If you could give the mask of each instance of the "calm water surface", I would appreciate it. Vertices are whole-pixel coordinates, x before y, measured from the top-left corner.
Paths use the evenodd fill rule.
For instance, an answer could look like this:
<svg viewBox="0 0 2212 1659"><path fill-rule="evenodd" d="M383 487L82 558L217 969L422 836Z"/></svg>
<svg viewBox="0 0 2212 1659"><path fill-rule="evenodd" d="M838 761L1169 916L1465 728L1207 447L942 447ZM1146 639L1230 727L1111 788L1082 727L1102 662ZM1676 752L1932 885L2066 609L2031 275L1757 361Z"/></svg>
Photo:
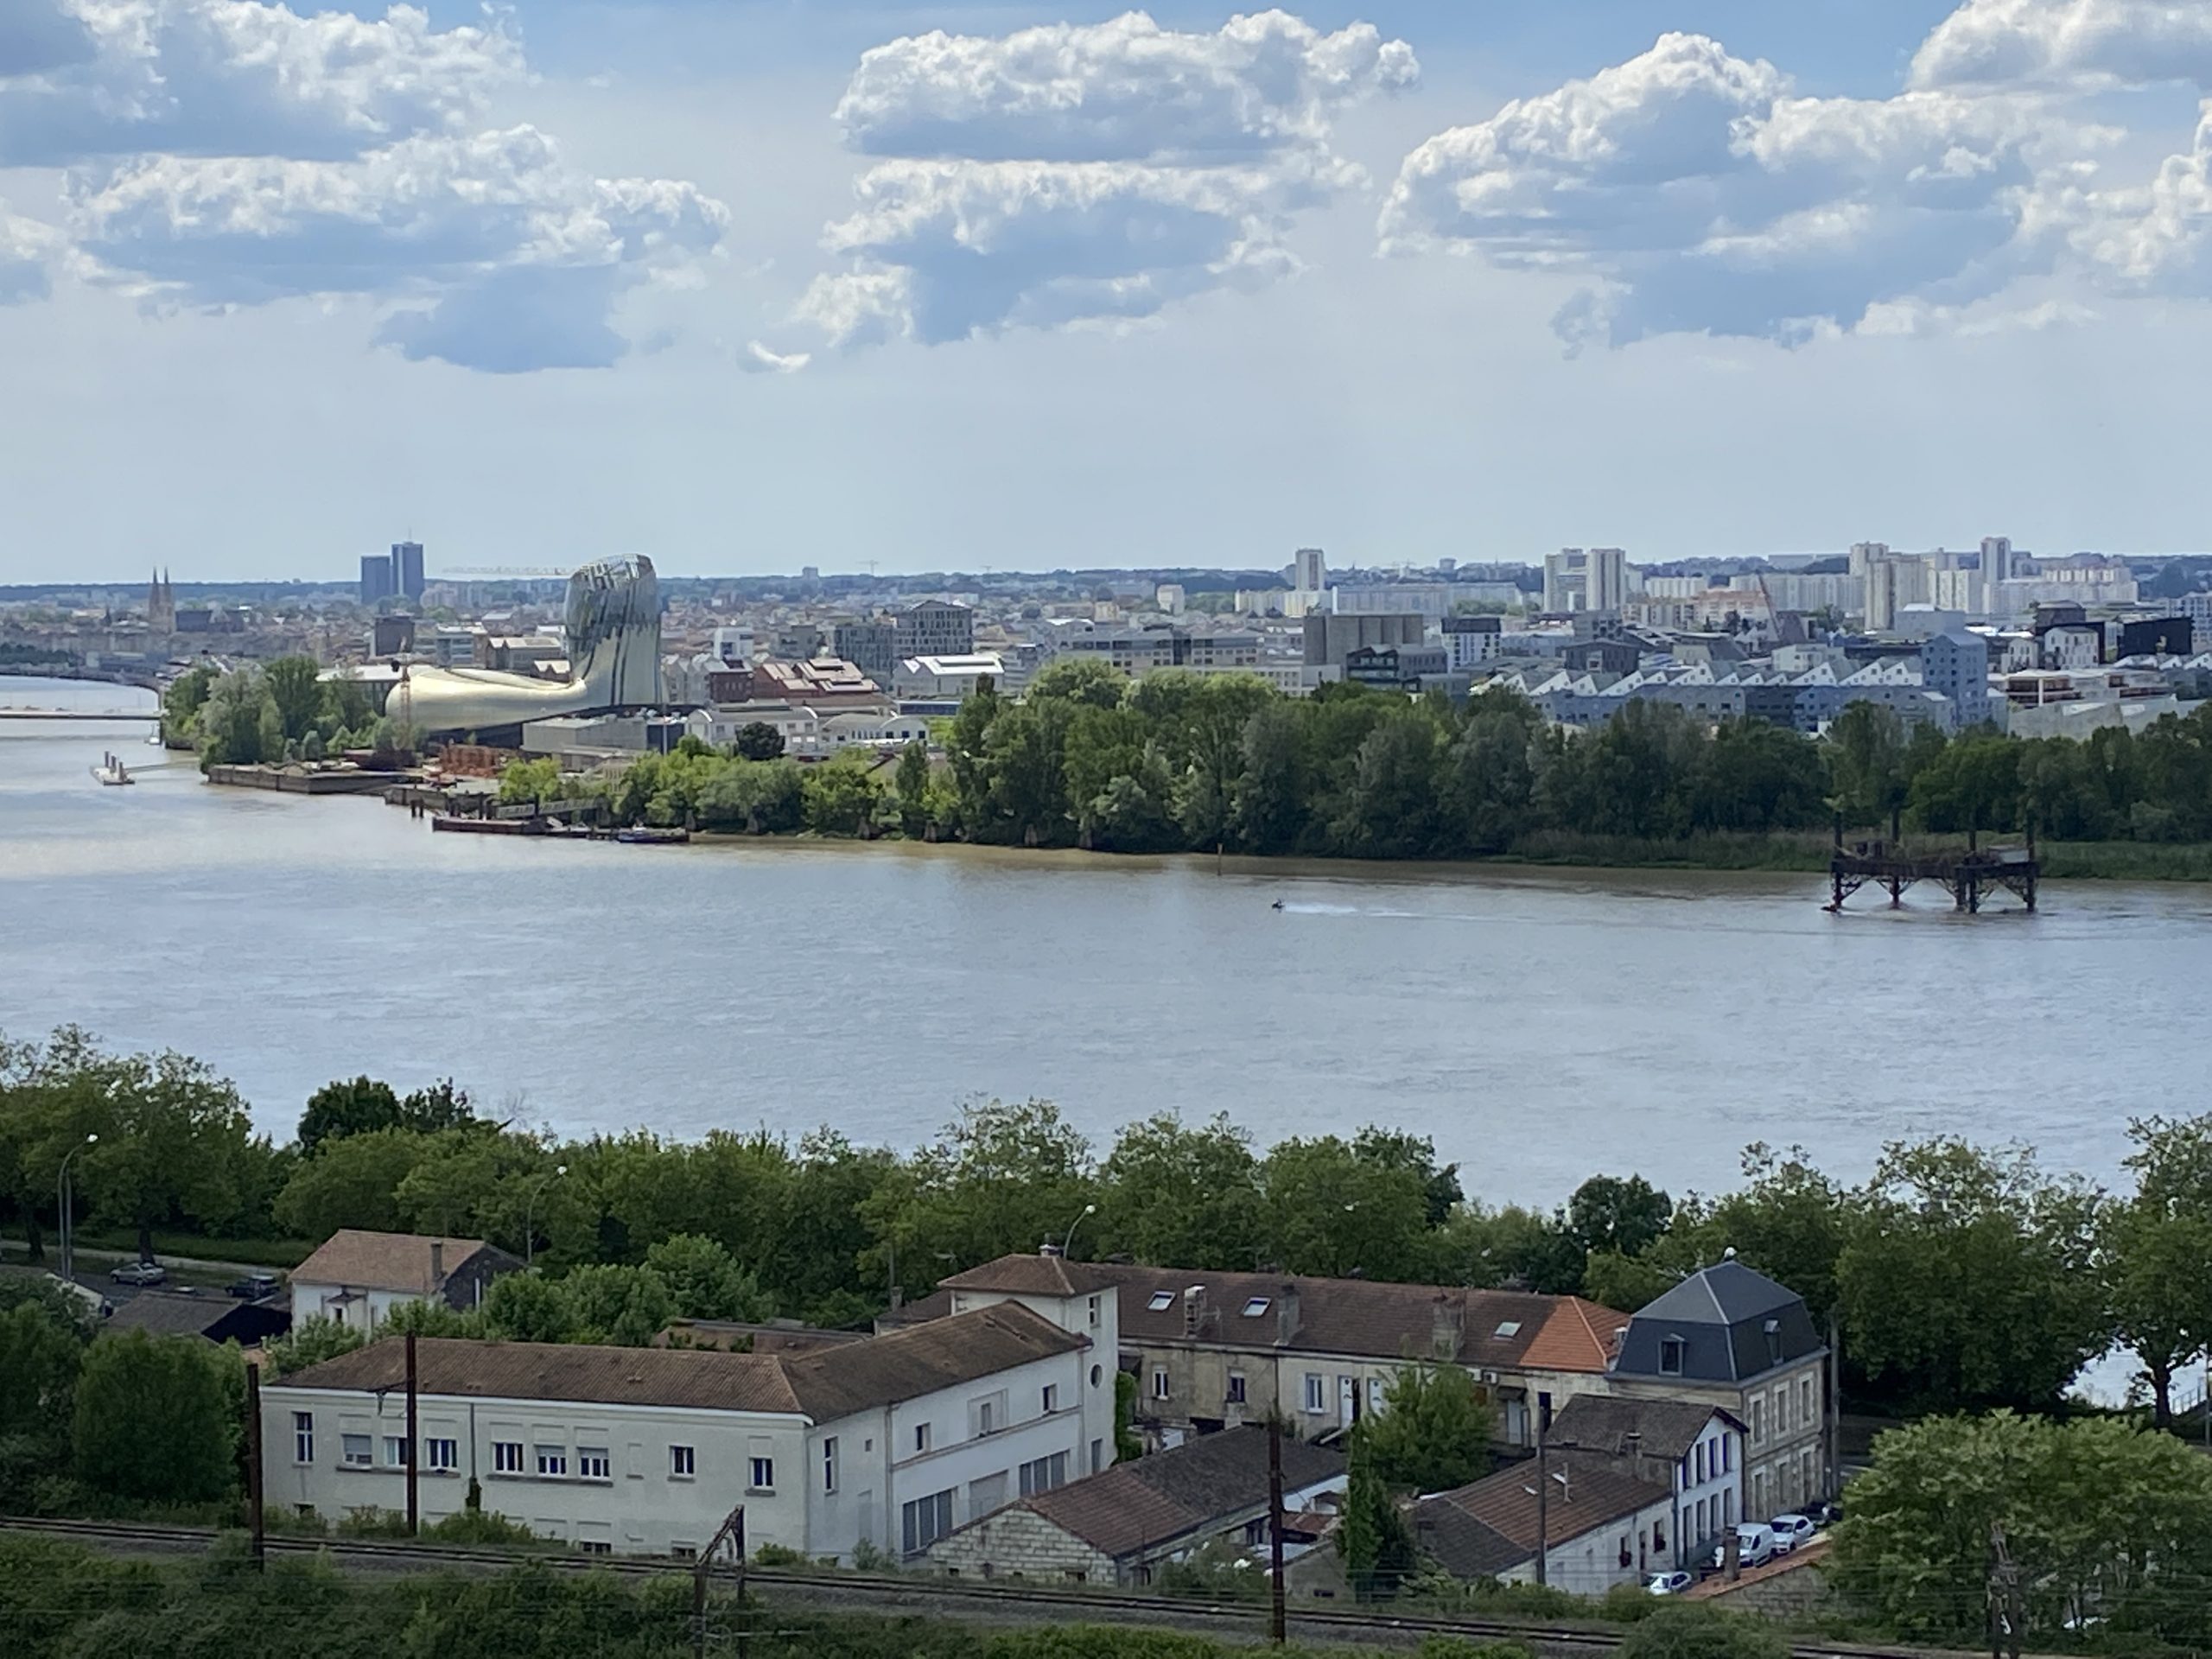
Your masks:
<svg viewBox="0 0 2212 1659"><path fill-rule="evenodd" d="M1831 918L1816 878L1567 874L1115 860L882 845L550 846L442 835L376 801L299 798L203 785L190 761L143 745L144 727L0 722L0 1029L22 1035L73 1020L119 1045L183 1048L238 1079L262 1128L284 1136L315 1086L361 1071L412 1085L444 1075L561 1130L840 1126L856 1139L912 1146L969 1095L1051 1096L1102 1143L1121 1122L1161 1109L1230 1114L1266 1140L1386 1122L1429 1135L1484 1198L1553 1202L1593 1170L1639 1171L1674 1190L1726 1185L1745 1141L1801 1142L1836 1174L1860 1175L1886 1138L1942 1132L2036 1143L2053 1162L2113 1177L2130 1114L2202 1103L2175 1096L2173 1056L2192 1051L2212 963L2212 893L2183 886L2051 885L2041 917L1874 910ZM151 702L118 688L0 680L0 704L113 709ZM104 747L143 764L134 788L99 788L87 773Z"/></svg>

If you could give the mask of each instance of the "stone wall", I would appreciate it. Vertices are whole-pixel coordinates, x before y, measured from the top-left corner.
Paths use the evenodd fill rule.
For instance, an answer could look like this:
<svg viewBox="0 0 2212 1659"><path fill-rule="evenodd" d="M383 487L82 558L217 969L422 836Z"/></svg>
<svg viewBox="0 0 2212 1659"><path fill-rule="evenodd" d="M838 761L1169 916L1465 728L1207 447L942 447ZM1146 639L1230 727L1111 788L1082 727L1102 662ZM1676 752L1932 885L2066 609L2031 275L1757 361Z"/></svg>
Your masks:
<svg viewBox="0 0 2212 1659"><path fill-rule="evenodd" d="M938 1541L926 1551L926 1569L963 1577L1114 1585L1117 1580L1113 1560L1042 1516L1017 1504L1000 1510Z"/></svg>

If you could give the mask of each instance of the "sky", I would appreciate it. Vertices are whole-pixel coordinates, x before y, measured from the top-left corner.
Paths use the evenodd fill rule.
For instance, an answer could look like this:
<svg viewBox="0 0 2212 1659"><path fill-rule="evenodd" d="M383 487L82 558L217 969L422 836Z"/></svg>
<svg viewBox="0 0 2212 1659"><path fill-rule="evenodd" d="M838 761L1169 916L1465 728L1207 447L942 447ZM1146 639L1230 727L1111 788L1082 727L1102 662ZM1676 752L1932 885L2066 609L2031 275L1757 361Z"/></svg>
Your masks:
<svg viewBox="0 0 2212 1659"><path fill-rule="evenodd" d="M266 0L0 0L0 580L343 578L360 555L413 535L432 572L644 552L671 574L1280 563L1316 544L1338 565L1536 559L1559 545L1620 544L1636 559L1971 544L1998 533L2037 552L2204 550L2199 398L2212 341L2212 0L1399 0L1264 10L841 0L550 0L290 10Z"/></svg>

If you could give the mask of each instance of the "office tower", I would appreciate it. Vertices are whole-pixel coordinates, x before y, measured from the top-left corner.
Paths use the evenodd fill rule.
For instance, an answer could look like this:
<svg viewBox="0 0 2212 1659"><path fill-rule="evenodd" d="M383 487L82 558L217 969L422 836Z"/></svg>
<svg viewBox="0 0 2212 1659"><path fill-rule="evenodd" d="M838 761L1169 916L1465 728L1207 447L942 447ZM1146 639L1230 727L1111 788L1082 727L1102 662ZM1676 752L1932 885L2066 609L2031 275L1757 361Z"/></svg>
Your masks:
<svg viewBox="0 0 2212 1659"><path fill-rule="evenodd" d="M1294 561L1294 588L1300 592L1319 593L1327 587L1325 553L1320 548L1297 549Z"/></svg>
<svg viewBox="0 0 2212 1659"><path fill-rule="evenodd" d="M1592 612L1618 612L1628 597L1624 550L1618 548L1592 548L1585 556L1585 608Z"/></svg>
<svg viewBox="0 0 2212 1659"><path fill-rule="evenodd" d="M1985 588L2013 578L2013 556L2012 544L2008 537L1984 537L1981 543L1981 571Z"/></svg>
<svg viewBox="0 0 2212 1659"><path fill-rule="evenodd" d="M419 600L424 589L423 544L410 540L393 544L391 550L392 577L397 593L410 600Z"/></svg>
<svg viewBox="0 0 2212 1659"><path fill-rule="evenodd" d="M363 605L373 605L396 594L394 560L387 555L362 556L360 560L359 599Z"/></svg>

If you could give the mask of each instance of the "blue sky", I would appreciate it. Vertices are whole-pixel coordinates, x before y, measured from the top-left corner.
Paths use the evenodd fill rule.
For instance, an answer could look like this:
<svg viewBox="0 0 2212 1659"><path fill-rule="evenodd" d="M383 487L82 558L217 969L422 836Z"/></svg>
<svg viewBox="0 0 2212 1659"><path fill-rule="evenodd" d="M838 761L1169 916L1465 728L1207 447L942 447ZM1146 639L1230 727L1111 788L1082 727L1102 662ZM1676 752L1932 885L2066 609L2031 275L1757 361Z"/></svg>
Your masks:
<svg viewBox="0 0 2212 1659"><path fill-rule="evenodd" d="M1230 10L674 0L287 10L257 0L0 0L0 580L134 576L158 561L184 577L343 576L358 554L413 531L441 564L550 563L641 550L673 572L1280 562L1316 543L1340 563L1535 558L1559 544L1618 543L1639 558L1972 542L1999 532L2038 551L2202 550L2195 387L2212 349L2212 147L2197 108L2212 85L2212 0L1468 0Z"/></svg>

